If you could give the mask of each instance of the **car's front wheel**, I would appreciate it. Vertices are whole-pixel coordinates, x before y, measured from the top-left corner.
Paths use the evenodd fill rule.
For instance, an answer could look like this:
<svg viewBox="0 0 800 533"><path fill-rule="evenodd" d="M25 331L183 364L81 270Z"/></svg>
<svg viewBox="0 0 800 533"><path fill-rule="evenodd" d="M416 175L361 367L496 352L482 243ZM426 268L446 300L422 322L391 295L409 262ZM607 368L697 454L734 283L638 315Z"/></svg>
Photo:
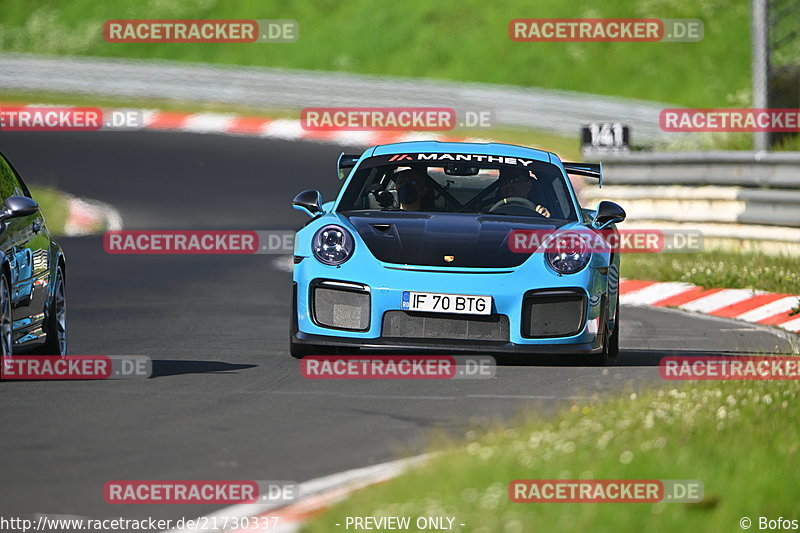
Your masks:
<svg viewBox="0 0 800 533"><path fill-rule="evenodd" d="M10 356L13 354L12 333L12 321L10 285L6 273L0 274L0 351L2 356Z"/></svg>
<svg viewBox="0 0 800 533"><path fill-rule="evenodd" d="M609 324L606 320L604 326L602 352L590 355L586 357L586 363L591 366L604 366L608 363L610 358L618 357L619 349L619 301L617 297L617 305L615 309L615 319L613 329L609 329Z"/></svg>
<svg viewBox="0 0 800 533"><path fill-rule="evenodd" d="M67 336L66 315L67 307L65 285L65 279L63 268L59 266L56 273L55 284L53 288L53 295L50 302L46 322L47 327L46 332L46 341L40 352L46 355L66 355L67 351Z"/></svg>
<svg viewBox="0 0 800 533"><path fill-rule="evenodd" d="M617 357L619 353L619 341L620 319L620 315L619 296L617 296L617 300L615 310L614 326L612 331L611 331L608 343L608 355L611 359Z"/></svg>
<svg viewBox="0 0 800 533"><path fill-rule="evenodd" d="M588 362L589 366L604 366L608 363L610 355L609 352L610 337L607 332L604 336L602 352L588 356Z"/></svg>

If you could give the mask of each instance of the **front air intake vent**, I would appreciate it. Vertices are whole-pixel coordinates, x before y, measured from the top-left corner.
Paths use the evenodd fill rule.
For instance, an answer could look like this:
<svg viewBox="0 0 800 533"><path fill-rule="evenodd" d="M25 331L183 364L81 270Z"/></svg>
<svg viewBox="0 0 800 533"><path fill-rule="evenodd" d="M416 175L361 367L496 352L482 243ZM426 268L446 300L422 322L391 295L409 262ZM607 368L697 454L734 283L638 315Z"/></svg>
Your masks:
<svg viewBox="0 0 800 533"><path fill-rule="evenodd" d="M435 339L461 340L495 342L509 342L509 321L507 316L503 315L476 316L464 315L444 315L436 313L411 312L406 311L388 311L384 314L382 336L388 338L405 338L430 340Z"/></svg>
<svg viewBox="0 0 800 533"><path fill-rule="evenodd" d="M522 336L526 338L541 338L570 337L578 334L583 329L586 317L587 301L585 293L574 290L546 290L542 291L530 291L523 297L522 330Z"/></svg>
<svg viewBox="0 0 800 533"><path fill-rule="evenodd" d="M370 321L370 292L366 286L343 282L322 281L312 284L311 297L311 306L314 322L323 327L354 331L364 331L369 329Z"/></svg>

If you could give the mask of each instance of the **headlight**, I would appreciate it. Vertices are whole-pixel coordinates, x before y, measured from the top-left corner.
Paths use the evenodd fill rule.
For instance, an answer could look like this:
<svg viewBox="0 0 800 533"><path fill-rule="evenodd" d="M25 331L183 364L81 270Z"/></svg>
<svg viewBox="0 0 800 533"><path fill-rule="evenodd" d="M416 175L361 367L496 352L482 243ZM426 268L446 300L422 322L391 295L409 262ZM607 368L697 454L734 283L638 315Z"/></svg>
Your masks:
<svg viewBox="0 0 800 533"><path fill-rule="evenodd" d="M564 233L562 234L557 234L551 242L547 244L546 259L550 266L557 272L561 274L571 274L576 273L585 268L591 258L590 247L582 235L575 233Z"/></svg>
<svg viewBox="0 0 800 533"><path fill-rule="evenodd" d="M348 231L339 226L333 225L327 225L318 230L315 234L312 243L313 252L316 258L321 262L328 265L339 265L347 261L352 255L354 248L354 242L353 238Z"/></svg>

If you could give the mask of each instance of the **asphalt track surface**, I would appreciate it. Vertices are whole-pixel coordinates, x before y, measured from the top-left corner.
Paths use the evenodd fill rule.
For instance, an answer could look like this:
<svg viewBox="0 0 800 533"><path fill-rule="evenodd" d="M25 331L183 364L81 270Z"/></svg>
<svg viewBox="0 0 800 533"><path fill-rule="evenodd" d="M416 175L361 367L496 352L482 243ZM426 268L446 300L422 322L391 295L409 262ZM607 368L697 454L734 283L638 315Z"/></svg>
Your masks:
<svg viewBox="0 0 800 533"><path fill-rule="evenodd" d="M492 380L424 381L320 381L301 378L298 362L288 355L287 337L291 290L290 275L274 267L275 255L229 256L106 255L100 237L60 238L67 255L70 350L72 354L145 355L154 360L154 377L145 381L0 382L0 516L29 517L35 513L79 515L94 518L193 518L215 509L208 505L108 505L101 492L107 480L148 479L239 479L303 481L331 473L397 458L400 453L420 451L434 429L457 435L495 419L509 419L525 407L550 411L570 400L661 384L656 366L661 356L740 353L788 348L788 342L766 328L666 310L622 308L621 356L607 368L584 367L564 360L545 359L532 364L505 364ZM340 147L315 143L158 132L101 133L2 133L0 147L30 184L53 185L71 193L108 202L120 209L126 229L261 229L299 227L305 218L289 206L295 192L316 187L329 200L338 188L335 166Z"/></svg>

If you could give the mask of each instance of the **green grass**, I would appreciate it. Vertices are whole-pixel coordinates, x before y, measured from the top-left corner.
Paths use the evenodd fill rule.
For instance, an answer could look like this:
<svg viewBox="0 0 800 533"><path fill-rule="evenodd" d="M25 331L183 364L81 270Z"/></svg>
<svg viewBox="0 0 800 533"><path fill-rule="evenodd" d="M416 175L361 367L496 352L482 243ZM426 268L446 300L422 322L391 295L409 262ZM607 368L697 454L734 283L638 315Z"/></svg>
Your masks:
<svg viewBox="0 0 800 533"><path fill-rule="evenodd" d="M646 99L687 106L724 107L734 100L749 100L750 75L749 2L745 0L565 0L531 3L525 0L500 0L489 3L479 0L406 0L394 2L319 0L166 0L98 2L94 0L4 0L0 5L0 48L7 51L152 59L308 69L520 85ZM295 19L300 25L300 40L291 44L118 44L104 42L101 29L105 20L128 18L210 18ZM508 36L508 23L513 18L620 17L701 18L706 26L704 40L694 43L515 43Z"/></svg>
<svg viewBox="0 0 800 533"><path fill-rule="evenodd" d="M47 91L34 91L0 90L0 103L13 104L49 104L108 108L119 107L146 109L156 109L164 111L189 112L228 113L276 118L299 118L299 110L293 110L249 106L245 104L234 104L161 99L104 96L88 95Z"/></svg>
<svg viewBox="0 0 800 533"><path fill-rule="evenodd" d="M62 235L67 218L68 212L68 204L65 195L61 192L55 189L48 187L33 186L29 187L31 194L39 205L45 219L49 231L54 235Z"/></svg>
<svg viewBox="0 0 800 533"><path fill-rule="evenodd" d="M509 127L502 126L489 129L463 130L456 129L451 132L444 132L444 134L460 137L466 137L487 138L497 142L507 143L536 148L556 153L563 160L581 160L581 155L578 136L567 136L533 129Z"/></svg>
<svg viewBox="0 0 800 533"><path fill-rule="evenodd" d="M695 133L686 135L669 142L660 142L648 147L657 151L700 151L723 150L753 150L753 134L740 132L721 132L719 133ZM773 140L771 151L800 151L800 134L787 134L782 137Z"/></svg>
<svg viewBox="0 0 800 533"><path fill-rule="evenodd" d="M303 529L304 533L343 531L346 516L424 516L452 516L466 527L453 530L474 533L560 532L639 533L643 531L728 533L739 530L740 517L750 517L757 531L758 516L797 518L797 502L800 492L796 480L800 434L800 412L795 408L800 398L798 382L761 381L757 382L696 382L679 389L654 390L620 398L575 405L550 418L531 415L521 422L467 433L465 441L453 441L433 447L444 454L390 482L362 490L315 519ZM574 503L510 503L506 490L513 479L565 479L694 479L704 483L704 500L699 503L578 504Z"/></svg>
<svg viewBox="0 0 800 533"><path fill-rule="evenodd" d="M748 288L793 294L800 294L800 257L787 255L773 255L752 251L738 251L713 250L698 253L650 254L626 254L621 259L621 276L630 279L689 282L707 288Z"/></svg>

